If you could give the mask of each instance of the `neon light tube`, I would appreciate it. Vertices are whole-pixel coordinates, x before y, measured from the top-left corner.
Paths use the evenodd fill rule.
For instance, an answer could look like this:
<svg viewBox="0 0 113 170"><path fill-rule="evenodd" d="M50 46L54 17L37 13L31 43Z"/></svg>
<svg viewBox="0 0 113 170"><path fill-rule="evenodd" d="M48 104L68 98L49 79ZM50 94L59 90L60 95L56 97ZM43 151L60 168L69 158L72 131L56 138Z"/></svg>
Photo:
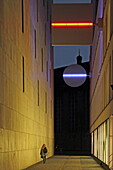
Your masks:
<svg viewBox="0 0 113 170"><path fill-rule="evenodd" d="M93 23L91 22L80 22L70 23L72 22L68 23L62 23L64 22L60 23L55 23L57 22L51 24L53 28L54 27L92 27L93 25Z"/></svg>
<svg viewBox="0 0 113 170"><path fill-rule="evenodd" d="M70 77L68 78L75 77L87 77L87 74L63 74L63 77Z"/></svg>

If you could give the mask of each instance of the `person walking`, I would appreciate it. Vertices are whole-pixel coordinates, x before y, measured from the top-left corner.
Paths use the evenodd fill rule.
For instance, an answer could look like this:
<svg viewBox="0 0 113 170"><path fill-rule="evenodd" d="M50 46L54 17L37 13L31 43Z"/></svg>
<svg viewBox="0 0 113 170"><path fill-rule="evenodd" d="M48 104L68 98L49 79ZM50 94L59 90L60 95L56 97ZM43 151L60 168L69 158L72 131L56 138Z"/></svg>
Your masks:
<svg viewBox="0 0 113 170"><path fill-rule="evenodd" d="M47 152L48 152L47 148L45 144L43 144L41 148L40 154L42 159L43 159L43 163L47 162L46 161Z"/></svg>

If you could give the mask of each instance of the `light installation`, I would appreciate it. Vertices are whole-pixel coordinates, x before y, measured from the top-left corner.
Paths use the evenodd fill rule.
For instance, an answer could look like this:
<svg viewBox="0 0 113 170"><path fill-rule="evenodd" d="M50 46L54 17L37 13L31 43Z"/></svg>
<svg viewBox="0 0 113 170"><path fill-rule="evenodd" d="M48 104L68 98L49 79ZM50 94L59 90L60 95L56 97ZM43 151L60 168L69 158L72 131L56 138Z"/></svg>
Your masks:
<svg viewBox="0 0 113 170"><path fill-rule="evenodd" d="M87 74L63 74L63 77L73 78L72 77L74 78L79 77L87 77Z"/></svg>
<svg viewBox="0 0 113 170"><path fill-rule="evenodd" d="M81 65L77 64L72 64L74 65L71 65L65 68L65 69L63 73L63 77L64 81L68 86L73 87L78 87L82 85L85 81L88 75L87 76L86 71Z"/></svg>
<svg viewBox="0 0 113 170"><path fill-rule="evenodd" d="M52 25L52 27L92 27L93 25L93 23L91 22L54 22L50 25Z"/></svg>

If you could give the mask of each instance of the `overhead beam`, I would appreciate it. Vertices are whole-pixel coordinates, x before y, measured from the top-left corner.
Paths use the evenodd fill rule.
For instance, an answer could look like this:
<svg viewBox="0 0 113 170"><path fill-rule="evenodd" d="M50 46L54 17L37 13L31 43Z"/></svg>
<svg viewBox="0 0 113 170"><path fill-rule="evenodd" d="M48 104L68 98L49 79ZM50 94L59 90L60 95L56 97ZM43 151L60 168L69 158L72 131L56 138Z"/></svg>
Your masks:
<svg viewBox="0 0 113 170"><path fill-rule="evenodd" d="M52 44L53 46L68 45L91 45L92 43L93 24L93 8L92 4L53 4L52 11Z"/></svg>

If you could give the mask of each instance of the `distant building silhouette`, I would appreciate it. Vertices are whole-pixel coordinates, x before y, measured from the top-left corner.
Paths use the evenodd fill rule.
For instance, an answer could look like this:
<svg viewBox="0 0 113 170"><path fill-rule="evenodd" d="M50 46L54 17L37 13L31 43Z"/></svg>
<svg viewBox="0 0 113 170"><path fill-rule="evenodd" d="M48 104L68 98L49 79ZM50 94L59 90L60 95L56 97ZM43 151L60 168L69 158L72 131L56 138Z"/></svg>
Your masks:
<svg viewBox="0 0 113 170"><path fill-rule="evenodd" d="M62 67L54 70L54 91L55 101L54 105L55 109L55 154L59 154L78 155L89 155L90 153L90 142L89 123L89 77L87 77L86 82L82 85L79 87L74 88L67 85L65 83L63 79L63 72L66 67ZM88 75L89 73L89 62L84 63L80 63L82 60L81 56L77 56L77 63L81 64L85 69L87 73Z"/></svg>

